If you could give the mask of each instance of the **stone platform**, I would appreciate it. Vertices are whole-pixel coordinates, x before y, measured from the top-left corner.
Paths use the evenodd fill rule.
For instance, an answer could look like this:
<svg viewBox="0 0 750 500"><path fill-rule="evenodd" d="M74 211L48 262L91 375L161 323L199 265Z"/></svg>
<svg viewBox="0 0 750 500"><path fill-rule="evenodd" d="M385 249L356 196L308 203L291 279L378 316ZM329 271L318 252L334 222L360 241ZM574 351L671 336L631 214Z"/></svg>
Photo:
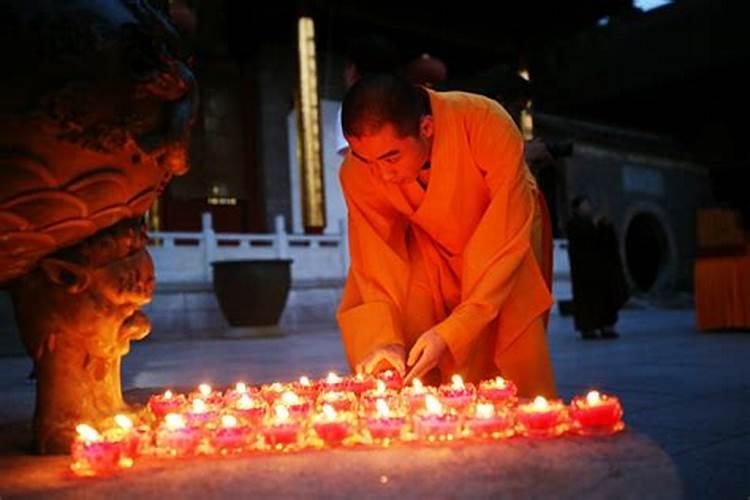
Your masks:
<svg viewBox="0 0 750 500"><path fill-rule="evenodd" d="M680 480L671 459L649 439L634 432L627 431L615 436L600 438L567 437L550 440L514 439L492 443L453 443L446 445L402 445L385 449L357 448L228 457L180 459L141 459L131 469L109 478L76 478L67 471L69 457L43 457L8 455L0 457L0 496L4 498L136 498L140 500L171 498L445 498L600 498L667 499L681 498Z"/></svg>

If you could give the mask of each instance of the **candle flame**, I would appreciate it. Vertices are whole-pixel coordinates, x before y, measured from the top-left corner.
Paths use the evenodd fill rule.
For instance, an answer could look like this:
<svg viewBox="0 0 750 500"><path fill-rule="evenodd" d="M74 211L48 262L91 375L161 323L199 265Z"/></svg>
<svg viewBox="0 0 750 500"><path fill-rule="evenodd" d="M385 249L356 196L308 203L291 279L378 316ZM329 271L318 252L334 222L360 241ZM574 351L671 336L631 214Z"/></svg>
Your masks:
<svg viewBox="0 0 750 500"><path fill-rule="evenodd" d="M86 424L80 424L76 426L76 430L79 436L83 439L87 441L96 441L100 440L100 434L92 427Z"/></svg>
<svg viewBox="0 0 750 500"><path fill-rule="evenodd" d="M376 399L376 406L377 416L381 418L386 418L390 416L390 410L387 403L384 399Z"/></svg>
<svg viewBox="0 0 750 500"><path fill-rule="evenodd" d="M128 431L133 428L133 423L131 419L125 415L121 414L117 414L114 418L116 424L124 430Z"/></svg>
<svg viewBox="0 0 750 500"><path fill-rule="evenodd" d="M236 404L236 408L243 410L245 410L249 409L253 407L253 402L251 398L250 398L248 394L244 394L237 400Z"/></svg>
<svg viewBox="0 0 750 500"><path fill-rule="evenodd" d="M425 398L425 407L428 413L435 414L443 414L443 407L439 400L435 396L428 394Z"/></svg>
<svg viewBox="0 0 750 500"><path fill-rule="evenodd" d="M457 374L454 374L451 379L452 381L452 388L458 390L463 389L465 388L463 380L461 376Z"/></svg>
<svg viewBox="0 0 750 500"><path fill-rule="evenodd" d="M281 397L283 403L287 405L297 405L301 403L299 396L295 392L291 391L285 391Z"/></svg>
<svg viewBox="0 0 750 500"><path fill-rule="evenodd" d="M235 416L231 415L223 415L221 418L222 426L225 428L232 428L237 426L237 420Z"/></svg>
<svg viewBox="0 0 750 500"><path fill-rule="evenodd" d="M165 421L166 427L170 430L175 430L184 428L186 425L184 417L182 415L174 413L170 413L165 416Z"/></svg>
<svg viewBox="0 0 750 500"><path fill-rule="evenodd" d="M337 414L336 410L331 405L325 404L322 408L323 413L326 419L326 420L331 421L336 420Z"/></svg>
<svg viewBox="0 0 750 500"><path fill-rule="evenodd" d="M412 381L413 390L415 394L421 394L425 392L425 389L423 384L420 379L416 378Z"/></svg>
<svg viewBox="0 0 750 500"><path fill-rule="evenodd" d="M506 382L504 378L500 376L497 376L495 379L495 385L499 388L505 388L506 386Z"/></svg>
<svg viewBox="0 0 750 500"><path fill-rule="evenodd" d="M589 406L594 406L601 402L601 397L599 392L595 390L593 390L588 392L586 396L586 400Z"/></svg>
<svg viewBox="0 0 750 500"><path fill-rule="evenodd" d="M199 385L199 391L204 397L208 397L211 393L212 389L210 385L205 383L203 383Z"/></svg>
<svg viewBox="0 0 750 500"><path fill-rule="evenodd" d="M394 378L395 375L393 371L391 370L385 370L387 371L383 372L383 376L384 378L389 379Z"/></svg>
<svg viewBox="0 0 750 500"><path fill-rule="evenodd" d="M301 376L299 380L300 385L305 386L311 386L311 384L310 379L306 376Z"/></svg>
<svg viewBox="0 0 750 500"><path fill-rule="evenodd" d="M276 421L278 423L284 423L289 420L289 412L286 406L282 405L275 405L274 409Z"/></svg>
<svg viewBox="0 0 750 500"><path fill-rule="evenodd" d="M477 418L483 419L487 419L493 417L495 413L495 409L493 404L487 403L479 403L476 407L476 414Z"/></svg>
<svg viewBox="0 0 750 500"><path fill-rule="evenodd" d="M542 396L538 396L534 399L533 404L533 406L534 410L539 411L544 411L549 409L549 404L547 400Z"/></svg>
<svg viewBox="0 0 750 500"><path fill-rule="evenodd" d="M377 380L377 384L376 391L377 394L384 394L386 391L387 387L385 382L381 380Z"/></svg>
<svg viewBox="0 0 750 500"><path fill-rule="evenodd" d="M357 373L355 379L358 382L363 382L364 380L364 375L361 373Z"/></svg>
<svg viewBox="0 0 750 500"><path fill-rule="evenodd" d="M235 386L235 391L238 393L246 393L247 391L247 385L243 382L237 382Z"/></svg>
<svg viewBox="0 0 750 500"><path fill-rule="evenodd" d="M164 393L163 398L166 399L171 399L173 398L173 394L171 390L166 390Z"/></svg>
<svg viewBox="0 0 750 500"><path fill-rule="evenodd" d="M284 389L284 385L279 382L275 382L270 385L270 390L274 391L275 392L282 392Z"/></svg>
<svg viewBox="0 0 750 500"><path fill-rule="evenodd" d="M205 402L201 399L195 399L192 404L192 411L195 413L202 413L206 412L206 406Z"/></svg>
<svg viewBox="0 0 750 500"><path fill-rule="evenodd" d="M337 384L341 382L343 380L334 372L329 372L326 379L326 383L329 384Z"/></svg>

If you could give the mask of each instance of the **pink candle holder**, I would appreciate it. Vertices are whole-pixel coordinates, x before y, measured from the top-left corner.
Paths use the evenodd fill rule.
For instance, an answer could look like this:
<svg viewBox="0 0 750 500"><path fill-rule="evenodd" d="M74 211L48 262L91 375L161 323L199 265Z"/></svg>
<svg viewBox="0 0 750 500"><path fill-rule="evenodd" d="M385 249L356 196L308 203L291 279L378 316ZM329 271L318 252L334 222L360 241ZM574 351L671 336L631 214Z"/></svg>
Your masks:
<svg viewBox="0 0 750 500"><path fill-rule="evenodd" d="M544 397L538 396L533 402L522 404L518 406L516 413L516 418L522 435L535 438L546 438L559 436L568 430L568 424L567 413L565 407L560 400L547 401Z"/></svg>
<svg viewBox="0 0 750 500"><path fill-rule="evenodd" d="M355 375L347 378L345 386L346 390L351 392L358 396L362 395L362 394L375 388L375 379L371 376L359 373Z"/></svg>
<svg viewBox="0 0 750 500"><path fill-rule="evenodd" d="M354 394L348 391L323 391L318 397L317 404L318 406L329 405L337 411L344 412L353 412L356 410L357 400Z"/></svg>
<svg viewBox="0 0 750 500"><path fill-rule="evenodd" d="M158 452L173 456L185 456L194 454L197 450L204 436L204 431L200 428L188 426L184 417L179 414L169 414L165 416L164 421L157 431L156 436L156 443Z"/></svg>
<svg viewBox="0 0 750 500"><path fill-rule="evenodd" d="M291 390L303 398L313 401L317 398L320 390L320 383L317 381L311 381L307 376L301 376L298 381L294 382L291 386Z"/></svg>
<svg viewBox="0 0 750 500"><path fill-rule="evenodd" d="M382 444L387 447L393 440L400 439L405 428L406 423L406 419L403 413L400 409L391 407L384 399L377 399L375 405L375 413L366 417L365 422L365 426L370 438L373 442Z"/></svg>
<svg viewBox="0 0 750 500"><path fill-rule="evenodd" d="M163 394L151 396L148 402L148 407L150 411L157 419L162 419L167 413L177 413L181 411L187 403L184 395L180 394L175 395L171 390L167 390Z"/></svg>
<svg viewBox="0 0 750 500"><path fill-rule="evenodd" d="M185 417L189 426L192 427L201 427L215 424L219 417L219 413L215 408L208 406L202 399L194 399L192 402L191 408L185 412Z"/></svg>
<svg viewBox="0 0 750 500"><path fill-rule="evenodd" d="M444 407L437 398L431 395L427 395L425 401L425 410L417 413L414 417L413 424L415 433L418 438L429 442L442 441L452 441L459 435L460 427L460 420L458 415L452 409Z"/></svg>
<svg viewBox="0 0 750 500"><path fill-rule="evenodd" d="M71 451L72 463L70 467L74 474L81 476L107 476L116 472L121 468L122 442L105 440L95 429L82 423L76 427L78 435L71 445Z"/></svg>
<svg viewBox="0 0 750 500"><path fill-rule="evenodd" d="M321 392L337 392L348 391L348 384L347 380L341 377L334 372L329 372L326 378L318 382L319 390Z"/></svg>
<svg viewBox="0 0 750 500"><path fill-rule="evenodd" d="M379 400L384 400L389 407L397 407L400 403L399 393L392 389L388 389L386 383L378 378L376 388L367 391L362 394L359 401L361 410L365 412L371 412L376 410L376 402Z"/></svg>
<svg viewBox="0 0 750 500"><path fill-rule="evenodd" d="M453 375L451 384L447 384L441 385L438 391L442 402L447 406L461 412L474 402L476 395L476 390L473 384L465 384L460 375Z"/></svg>
<svg viewBox="0 0 750 500"><path fill-rule="evenodd" d="M344 443L344 441L352 435L353 428L352 423L354 418L353 414L346 412L338 412L331 406L326 404L322 406L321 411L315 414L312 421L312 426L316 434L323 442L329 446L338 446Z"/></svg>
<svg viewBox="0 0 750 500"><path fill-rule="evenodd" d="M479 398L497 404L511 404L515 402L517 393L517 387L513 382L498 376L493 379L482 381L479 385L477 393Z"/></svg>
<svg viewBox="0 0 750 500"><path fill-rule="evenodd" d="M240 453L248 448L250 438L252 434L250 427L241 423L232 415L223 415L221 419L221 425L214 429L211 436L211 446L221 454Z"/></svg>
<svg viewBox="0 0 750 500"><path fill-rule="evenodd" d="M618 397L602 394L597 391L591 391L584 397L576 396L570 404L570 414L574 422L573 429L577 434L591 436L609 435L623 430L625 426L622 420L623 410Z"/></svg>
<svg viewBox="0 0 750 500"><path fill-rule="evenodd" d="M310 401L301 397L293 391L285 391L276 402L276 404L281 404L287 407L292 418L297 419L306 419L312 411L312 405Z"/></svg>
<svg viewBox="0 0 750 500"><path fill-rule="evenodd" d="M434 388L430 387L425 387L420 380L415 378L412 382L412 386L404 387L401 392L402 399L405 401L410 413L416 413L425 409L425 399L428 394L435 396L436 392Z"/></svg>
<svg viewBox="0 0 750 500"><path fill-rule="evenodd" d="M399 372L392 370L386 370L381 372L380 372L375 375L376 379L385 382L387 388L399 391L403 388L403 379Z"/></svg>
<svg viewBox="0 0 750 500"><path fill-rule="evenodd" d="M291 418L288 409L282 405L277 405L273 407L273 415L268 417L265 424L260 430L262 436L265 444L272 449L281 450L291 449L299 445L301 433L301 426L299 422Z"/></svg>
<svg viewBox="0 0 750 500"><path fill-rule="evenodd" d="M243 382L237 382L234 387L227 389L224 395L224 399L223 404L227 406L231 406L232 405L241 398L246 395L249 396L258 396L260 392L257 388L253 387L249 387Z"/></svg>
<svg viewBox="0 0 750 500"><path fill-rule="evenodd" d="M474 407L474 411L467 417L465 424L468 432L473 436L481 438L489 438L498 439L511 437L514 433L514 423L513 413L507 408L503 406L497 407L491 402L480 402Z"/></svg>
<svg viewBox="0 0 750 500"><path fill-rule="evenodd" d="M119 442L122 448L121 467L126 468L131 466L137 457L149 451L152 445L152 433L150 427L143 425L136 427L130 418L123 414L119 414L114 417L115 427L106 430L103 434L104 440L112 442Z"/></svg>

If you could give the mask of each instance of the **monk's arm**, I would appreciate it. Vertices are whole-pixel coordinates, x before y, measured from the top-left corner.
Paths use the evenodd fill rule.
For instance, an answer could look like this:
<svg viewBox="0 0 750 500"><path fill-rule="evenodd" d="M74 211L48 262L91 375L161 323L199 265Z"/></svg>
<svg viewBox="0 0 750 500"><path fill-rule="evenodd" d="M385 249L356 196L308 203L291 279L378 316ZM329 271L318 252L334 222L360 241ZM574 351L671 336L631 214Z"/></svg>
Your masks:
<svg viewBox="0 0 750 500"><path fill-rule="evenodd" d="M485 113L467 122L467 130L470 137L472 154L482 173L490 193L491 200L483 216L464 250L462 276L461 302L445 320L436 326L436 330L446 342L456 364L462 364L468 355L474 342L487 324L497 317L499 311L514 285L516 272L530 251L530 239L535 207L534 197L523 155L523 139L508 115L499 107L488 107Z"/></svg>

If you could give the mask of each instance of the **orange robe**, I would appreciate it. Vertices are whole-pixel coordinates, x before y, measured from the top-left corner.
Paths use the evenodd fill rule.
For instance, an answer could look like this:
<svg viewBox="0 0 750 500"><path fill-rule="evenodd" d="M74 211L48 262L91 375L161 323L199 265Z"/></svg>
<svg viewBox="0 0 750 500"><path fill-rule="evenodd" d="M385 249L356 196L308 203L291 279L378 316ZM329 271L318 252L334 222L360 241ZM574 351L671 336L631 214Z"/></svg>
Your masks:
<svg viewBox="0 0 750 500"><path fill-rule="evenodd" d="M428 91L434 120L430 181L425 191L415 182L400 185L386 183L349 152L341 168L340 179L348 207L351 265L337 317L349 363L354 366L375 349L391 343L403 344L408 352L420 335L434 326L449 348L439 366L440 378L446 380L455 372L471 382L501 374L515 381L524 395L556 395L543 318L553 302L538 263L541 222L536 185L523 159L524 140L510 117L495 101L468 93Z"/></svg>

